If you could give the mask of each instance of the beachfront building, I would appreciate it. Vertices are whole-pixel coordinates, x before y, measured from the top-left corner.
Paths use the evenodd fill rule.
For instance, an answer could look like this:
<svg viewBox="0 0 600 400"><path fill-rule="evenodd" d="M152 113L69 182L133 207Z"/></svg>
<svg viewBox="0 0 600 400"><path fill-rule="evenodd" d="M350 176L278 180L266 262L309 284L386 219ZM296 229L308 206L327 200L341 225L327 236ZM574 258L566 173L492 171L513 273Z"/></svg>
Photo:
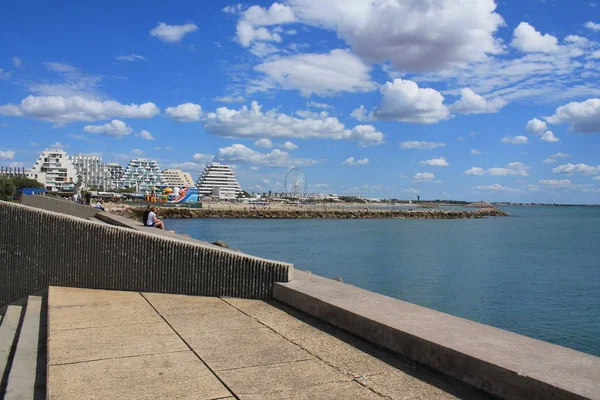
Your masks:
<svg viewBox="0 0 600 400"><path fill-rule="evenodd" d="M227 200L236 199L239 192L241 192L241 187L236 178L232 170L230 165L226 165L218 163L210 163L204 170L198 181L197 185L199 193L199 196L212 196L220 199Z"/></svg>
<svg viewBox="0 0 600 400"><path fill-rule="evenodd" d="M89 155L79 154L72 157L72 161L76 170L77 178L76 180L78 184L81 184L80 188L84 189L103 190L108 190L110 187L110 176L102 158L94 155Z"/></svg>
<svg viewBox="0 0 600 400"><path fill-rule="evenodd" d="M28 177L36 180L43 184L45 188L48 192L74 192L77 177L75 168L69 156L65 151L58 149L47 149L42 152L32 168L28 173Z"/></svg>
<svg viewBox="0 0 600 400"><path fill-rule="evenodd" d="M156 187L165 185L161 171L157 161L139 158L130 161L130 162L124 171L119 183L119 188L135 188L137 193L151 192Z"/></svg>
<svg viewBox="0 0 600 400"><path fill-rule="evenodd" d="M109 182L108 187L110 189L120 189L122 180L124 173L125 169L121 165L117 163L107 163L106 168Z"/></svg>
<svg viewBox="0 0 600 400"><path fill-rule="evenodd" d="M194 180L190 174L179 169L166 169L162 171L164 184L173 187L190 187L194 186Z"/></svg>
<svg viewBox="0 0 600 400"><path fill-rule="evenodd" d="M0 176L17 177L26 177L27 175L27 170L23 167L10 167L0 166Z"/></svg>

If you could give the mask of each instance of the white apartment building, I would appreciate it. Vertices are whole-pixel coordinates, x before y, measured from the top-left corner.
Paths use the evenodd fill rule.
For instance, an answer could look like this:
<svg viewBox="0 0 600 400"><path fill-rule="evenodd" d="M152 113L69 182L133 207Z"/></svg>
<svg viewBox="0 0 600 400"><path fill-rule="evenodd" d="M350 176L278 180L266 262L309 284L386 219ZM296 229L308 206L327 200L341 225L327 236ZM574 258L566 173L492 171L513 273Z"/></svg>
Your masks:
<svg viewBox="0 0 600 400"><path fill-rule="evenodd" d="M151 192L155 187L164 185L164 182L160 168L156 161L139 158L140 159L131 160L120 179L119 184L119 188L135 188L138 193Z"/></svg>
<svg viewBox="0 0 600 400"><path fill-rule="evenodd" d="M166 169L162 171L164 184L173 187L190 187L194 186L194 180L190 174L179 169Z"/></svg>
<svg viewBox="0 0 600 400"><path fill-rule="evenodd" d="M109 184L108 188L113 189L118 189L122 188L121 183L122 178L125 170L120 164L116 163L108 163L106 166L108 176Z"/></svg>
<svg viewBox="0 0 600 400"><path fill-rule="evenodd" d="M206 167L200 177L197 185L199 192L199 196L212 196L227 200L236 199L239 192L241 192L241 187L236 178L230 166L217 163L212 163Z"/></svg>
<svg viewBox="0 0 600 400"><path fill-rule="evenodd" d="M46 149L41 154L28 173L28 177L35 179L44 185L45 189L50 192L74 192L77 177L75 168L70 158L65 151L58 149Z"/></svg>
<svg viewBox="0 0 600 400"><path fill-rule="evenodd" d="M82 189L87 189L94 188L97 190L106 190L110 189L110 176L102 158L94 155L86 155L80 154L72 157L72 159L77 175L76 182L82 184Z"/></svg>

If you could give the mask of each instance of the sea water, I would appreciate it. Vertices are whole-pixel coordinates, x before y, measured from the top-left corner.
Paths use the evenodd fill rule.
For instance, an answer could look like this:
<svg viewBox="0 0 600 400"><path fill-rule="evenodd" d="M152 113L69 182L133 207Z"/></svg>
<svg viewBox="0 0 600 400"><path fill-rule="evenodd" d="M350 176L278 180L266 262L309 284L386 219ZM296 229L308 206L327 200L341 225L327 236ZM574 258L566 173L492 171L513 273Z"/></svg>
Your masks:
<svg viewBox="0 0 600 400"><path fill-rule="evenodd" d="M357 220L184 219L166 220L166 227L205 241L223 240L232 247L253 255L293 263L297 268L330 278L341 277L343 281L366 289L437 310L592 354L600 356L600 208L554 207L504 207L511 217L480 219L434 220L387 219Z"/></svg>

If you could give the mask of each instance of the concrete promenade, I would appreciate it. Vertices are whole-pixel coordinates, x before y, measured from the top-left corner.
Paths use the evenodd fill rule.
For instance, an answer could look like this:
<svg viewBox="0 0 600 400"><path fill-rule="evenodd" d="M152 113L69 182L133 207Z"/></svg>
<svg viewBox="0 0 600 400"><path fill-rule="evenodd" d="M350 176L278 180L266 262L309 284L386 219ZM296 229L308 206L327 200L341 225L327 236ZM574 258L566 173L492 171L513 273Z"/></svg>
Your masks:
<svg viewBox="0 0 600 400"><path fill-rule="evenodd" d="M48 380L47 393L49 399L162 399L166 398L215 399L473 399L487 398L483 394L461 383L391 354L279 303L254 300L50 287L48 297Z"/></svg>

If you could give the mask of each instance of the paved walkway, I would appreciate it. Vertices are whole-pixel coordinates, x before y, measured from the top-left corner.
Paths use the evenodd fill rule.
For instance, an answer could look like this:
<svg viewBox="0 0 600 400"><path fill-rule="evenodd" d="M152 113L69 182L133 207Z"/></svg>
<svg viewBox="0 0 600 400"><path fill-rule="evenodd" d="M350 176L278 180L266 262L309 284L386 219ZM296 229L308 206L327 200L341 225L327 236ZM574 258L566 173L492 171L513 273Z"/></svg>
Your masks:
<svg viewBox="0 0 600 400"><path fill-rule="evenodd" d="M478 399L484 396L456 382L393 356L362 341L275 302L129 292L118 292L51 287L49 291L48 399L162 399L166 398L195 399Z"/></svg>

